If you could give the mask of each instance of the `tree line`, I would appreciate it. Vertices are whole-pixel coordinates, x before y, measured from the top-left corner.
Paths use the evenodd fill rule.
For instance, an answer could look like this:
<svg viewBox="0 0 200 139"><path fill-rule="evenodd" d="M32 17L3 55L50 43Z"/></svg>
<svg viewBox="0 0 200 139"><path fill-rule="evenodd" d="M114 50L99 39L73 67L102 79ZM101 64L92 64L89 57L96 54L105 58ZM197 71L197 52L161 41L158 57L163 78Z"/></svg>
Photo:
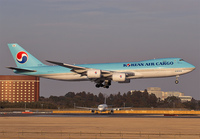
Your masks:
<svg viewBox="0 0 200 139"><path fill-rule="evenodd" d="M188 109L197 110L200 108L200 101L193 99L191 101L185 102L181 102L180 98L173 96L169 97L164 100L162 100L158 98L153 94L149 94L146 89L144 92L138 91L129 92L121 94L120 92L106 96L106 104L109 105L116 107L122 107L145 108L184 108ZM69 92L67 93L63 96L50 96L49 98L41 97L40 98L38 102L36 102L26 103L26 107L28 108L45 109L58 109L74 108L74 106L89 107L97 107L99 104L103 104L105 100L105 96L101 93L100 93L96 95L92 93L83 91L77 93L73 92ZM0 102L0 107L3 108L24 108L26 102L14 103L4 102Z"/></svg>

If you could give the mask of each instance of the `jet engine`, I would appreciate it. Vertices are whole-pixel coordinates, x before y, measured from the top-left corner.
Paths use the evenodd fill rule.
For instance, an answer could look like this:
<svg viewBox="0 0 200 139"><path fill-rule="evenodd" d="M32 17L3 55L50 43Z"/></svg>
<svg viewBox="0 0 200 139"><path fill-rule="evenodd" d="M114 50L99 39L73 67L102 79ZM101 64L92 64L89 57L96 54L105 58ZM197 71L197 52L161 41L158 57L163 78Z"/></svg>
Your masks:
<svg viewBox="0 0 200 139"><path fill-rule="evenodd" d="M124 82L126 80L126 76L125 73L114 73L112 76L112 80L118 82Z"/></svg>
<svg viewBox="0 0 200 139"><path fill-rule="evenodd" d="M101 70L95 69L90 69L92 70L88 70L87 73L87 77L90 78L100 78L101 76Z"/></svg>

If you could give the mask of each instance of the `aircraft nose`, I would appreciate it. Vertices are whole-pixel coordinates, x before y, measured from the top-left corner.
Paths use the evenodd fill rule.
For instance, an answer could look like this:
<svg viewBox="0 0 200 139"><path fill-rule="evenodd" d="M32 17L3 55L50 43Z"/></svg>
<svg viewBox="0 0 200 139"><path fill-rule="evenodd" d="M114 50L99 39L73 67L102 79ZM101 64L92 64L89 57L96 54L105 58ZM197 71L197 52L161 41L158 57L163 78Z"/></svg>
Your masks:
<svg viewBox="0 0 200 139"><path fill-rule="evenodd" d="M187 62L186 61L186 65L185 65L187 68L187 72L185 73L190 72L192 71L195 70L196 67L193 65Z"/></svg>
<svg viewBox="0 0 200 139"><path fill-rule="evenodd" d="M191 71L195 70L196 68L194 65L190 64L191 66Z"/></svg>
<svg viewBox="0 0 200 139"><path fill-rule="evenodd" d="M194 65L190 64L189 70L191 70L188 72L193 72L191 71L195 70L196 67Z"/></svg>

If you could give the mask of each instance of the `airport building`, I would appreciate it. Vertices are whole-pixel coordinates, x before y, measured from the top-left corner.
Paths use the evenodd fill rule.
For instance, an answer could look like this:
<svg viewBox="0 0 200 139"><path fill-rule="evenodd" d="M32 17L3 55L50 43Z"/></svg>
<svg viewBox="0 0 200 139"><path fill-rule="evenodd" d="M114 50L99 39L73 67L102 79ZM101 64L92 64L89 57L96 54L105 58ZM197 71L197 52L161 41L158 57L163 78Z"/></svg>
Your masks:
<svg viewBox="0 0 200 139"><path fill-rule="evenodd" d="M161 91L161 88L157 87L149 87L148 89L147 87L147 92L151 94L155 94L156 96L157 97L162 99L160 100L163 100L167 98L167 97L174 96L178 97L183 96L184 96L184 93L183 93L176 91L171 91L167 92Z"/></svg>
<svg viewBox="0 0 200 139"><path fill-rule="evenodd" d="M192 100L192 96L179 96L179 97L183 103L184 102L191 101Z"/></svg>
<svg viewBox="0 0 200 139"><path fill-rule="evenodd" d="M175 96L180 98L182 102L191 101L192 99L192 97L190 96L184 96L184 93L176 91L171 91L165 92L160 89L162 88L156 87L149 87L148 89L147 87L147 92L150 94L155 94L156 97L161 99L162 100L166 99L166 98L171 96ZM142 90L142 91L140 90L141 92L145 92ZM134 92L133 90L130 92Z"/></svg>
<svg viewBox="0 0 200 139"><path fill-rule="evenodd" d="M39 77L27 76L6 75L5 75L1 75L0 78L0 101L18 102L35 102L39 100L39 86L40 84Z"/></svg>
<svg viewBox="0 0 200 139"><path fill-rule="evenodd" d="M161 98L161 100L164 100L164 96L163 93L165 92L161 91L161 88L157 87L149 87L148 89L147 87L147 92L150 94L155 94L157 98Z"/></svg>

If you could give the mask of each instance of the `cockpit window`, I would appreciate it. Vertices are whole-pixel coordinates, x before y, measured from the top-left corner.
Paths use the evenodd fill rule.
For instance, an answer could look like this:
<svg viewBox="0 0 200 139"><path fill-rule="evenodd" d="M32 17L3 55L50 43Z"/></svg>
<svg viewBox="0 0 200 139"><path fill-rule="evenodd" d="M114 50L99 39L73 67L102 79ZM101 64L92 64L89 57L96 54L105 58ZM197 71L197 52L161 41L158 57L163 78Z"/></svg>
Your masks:
<svg viewBox="0 0 200 139"><path fill-rule="evenodd" d="M178 60L181 61L185 61L182 59Z"/></svg>

